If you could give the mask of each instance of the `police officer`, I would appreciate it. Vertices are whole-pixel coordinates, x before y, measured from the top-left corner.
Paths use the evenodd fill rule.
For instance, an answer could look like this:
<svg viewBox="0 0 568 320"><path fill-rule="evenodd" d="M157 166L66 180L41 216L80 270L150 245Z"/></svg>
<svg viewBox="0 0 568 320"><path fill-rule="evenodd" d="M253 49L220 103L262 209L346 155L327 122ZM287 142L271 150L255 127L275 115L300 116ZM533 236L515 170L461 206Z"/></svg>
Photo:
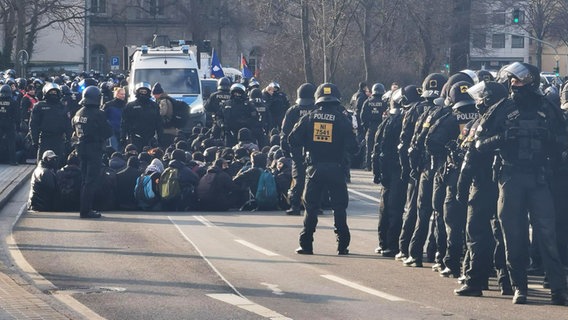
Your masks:
<svg viewBox="0 0 568 320"><path fill-rule="evenodd" d="M468 264L464 266L465 281L461 288L454 290L455 294L461 296L481 296L483 288L487 283L492 265L492 236L497 240L495 254L495 267L497 271L498 282L502 295L512 295L512 290L505 262L504 250L499 249L503 246L502 233L492 235L491 223L496 217L498 192L497 185L492 178L493 152L482 153L474 147L477 130L481 130L480 123L484 119L480 117L474 120L462 145L465 150L465 154L458 181L456 197L458 201L468 205L467 214L466 231ZM507 103L508 91L502 84L495 82L488 82L484 81L468 89L468 93L476 102L476 108L481 117L485 114L489 108L498 108L498 105Z"/></svg>
<svg viewBox="0 0 568 320"><path fill-rule="evenodd" d="M230 100L230 93L231 81L228 77L223 77L218 80L217 85L217 91L211 94L204 107L207 113L207 126L215 125L221 127L222 127L223 123L222 114L222 106L224 102Z"/></svg>
<svg viewBox="0 0 568 320"><path fill-rule="evenodd" d="M447 106L452 108L452 112L440 117L431 127L425 141L426 149L436 167L438 162L444 163L435 174L434 183L433 208L438 212L443 213L443 220L446 232L447 247L443 261L444 269L440 271L440 276L458 278L460 274L461 259L463 255L465 225L466 221L466 207L456 201L456 190L459 171L463 157L463 153L460 146L464 139L465 135L464 129L466 124L478 117L473 100L466 92L472 84L465 81L460 81L452 85L444 102Z"/></svg>
<svg viewBox="0 0 568 320"><path fill-rule="evenodd" d="M362 127L362 131L365 135L366 146L365 153L365 164L367 171L371 171L371 156L375 142L374 140L377 129L383 119L383 115L388 108L388 104L382 101L382 96L385 92L384 84L379 83L375 83L372 88L371 97L364 101L358 116L360 120L360 126ZM402 96L399 91L399 96Z"/></svg>
<svg viewBox="0 0 568 320"><path fill-rule="evenodd" d="M15 145L16 127L19 126L19 109L17 103L12 98L12 92L10 86L5 84L0 87L0 139L3 139L6 143L8 155L8 160L11 165L17 165Z"/></svg>
<svg viewBox="0 0 568 320"><path fill-rule="evenodd" d="M82 181L80 201L80 218L100 218L101 214L92 210L93 200L96 187L96 183L100 173L102 161L103 147L105 142L112 134L112 129L106 118L105 113L100 109L101 97L101 91L95 86L89 86L83 91L80 103L83 107L78 111L72 120L73 130L73 138L76 143L76 148L80 161L82 177Z"/></svg>
<svg viewBox="0 0 568 320"><path fill-rule="evenodd" d="M268 107L262 98L262 91L258 88L252 88L249 92L249 99L250 103L254 106L258 114L258 122L252 129L254 137L258 142L259 148L269 145L268 136L269 131L273 126L272 122L273 118ZM251 88L249 85L249 89Z"/></svg>
<svg viewBox="0 0 568 320"><path fill-rule="evenodd" d="M302 117L312 112L315 108L315 102L314 95L317 87L310 83L305 83L298 87L296 104L287 110L286 114L282 123L282 129L280 142L282 150L291 156L292 160L292 175L293 181L288 192L291 207L285 213L289 215L300 215L302 194L304 189L305 179L305 174L304 155L303 148L291 148L288 142L288 137L294 126Z"/></svg>
<svg viewBox="0 0 568 320"><path fill-rule="evenodd" d="M341 255L349 254L348 248L350 241L350 234L346 217L346 209L348 205L348 195L345 175L342 168L343 157L347 152L352 153L356 152L357 146L351 123L339 111L341 95L337 87L329 82L318 86L315 95L315 103L318 108L311 113L302 117L290 134L289 143L292 148L304 148L307 155L306 183L304 193L306 212L304 219L304 226L299 239L300 246L295 252L299 254L313 254L313 235L316 230L318 210L320 209L323 189L327 187L331 197L331 205L333 210L335 231L337 239L337 252Z"/></svg>
<svg viewBox="0 0 568 320"><path fill-rule="evenodd" d="M142 150L144 146L154 146L157 142L153 139L157 134L157 141L162 141L163 127L162 120L157 103L151 100L150 83L137 83L135 91L136 98L134 101L127 103L123 111L121 121L121 143L123 146L130 143L135 144L138 150Z"/></svg>
<svg viewBox="0 0 568 320"><path fill-rule="evenodd" d="M265 90L264 99L268 105L271 113L273 117L273 122L274 128L281 129L282 121L288 108L290 107L290 103L286 94L282 92L279 83L274 81L269 84Z"/></svg>
<svg viewBox="0 0 568 320"><path fill-rule="evenodd" d="M501 160L502 166L499 175L499 191L498 212L505 240L506 256L512 283L515 289L513 304L525 304L527 300L527 290L528 286L526 264L528 260L527 238L529 231L528 215L534 230L533 234L538 240L545 270L550 283L552 304L565 305L568 299L565 271L560 260L556 244L555 213L554 205L549 185L549 161L556 159L562 147L558 142L566 140L564 120L558 118L554 107L545 100L539 88L540 73L537 67L526 63L515 62L502 70L509 78L512 102L489 111L486 121L481 123L482 128L475 146L481 151L496 150Z"/></svg>
<svg viewBox="0 0 568 320"><path fill-rule="evenodd" d="M57 84L49 82L43 86L43 96L45 100L38 102L32 110L30 121L30 131L33 145L38 147L37 158L38 163L45 150L50 150L54 151L60 161L66 159L65 152L65 143L70 141L72 131L70 118L68 110L61 104L61 93L60 88Z"/></svg>
<svg viewBox="0 0 568 320"><path fill-rule="evenodd" d="M398 243L401 227L404 208L407 182L402 180L400 163L398 157L398 149L399 139L402 127L402 111L401 104L402 96L401 89L394 91L390 100L390 107L387 118L379 125L376 135L372 140L375 142L372 154L374 183L381 184L381 200L379 206L379 216L378 231L379 247L374 251L385 257L393 257L399 252ZM365 110L365 104L362 109Z"/></svg>
<svg viewBox="0 0 568 320"><path fill-rule="evenodd" d="M224 121L225 143L226 146L231 147L235 145L237 141L237 136L240 129L245 128L250 129L258 125L258 114L256 109L248 100L245 86L239 83L231 85L230 94L230 99L222 104L222 112Z"/></svg>
<svg viewBox="0 0 568 320"><path fill-rule="evenodd" d="M350 101L349 109L355 117L357 122L357 140L361 142L364 138L364 134L363 130L361 126L361 119L359 118L363 104L367 100L368 96L367 94L368 90L367 82L361 81L358 85L358 91L353 94Z"/></svg>

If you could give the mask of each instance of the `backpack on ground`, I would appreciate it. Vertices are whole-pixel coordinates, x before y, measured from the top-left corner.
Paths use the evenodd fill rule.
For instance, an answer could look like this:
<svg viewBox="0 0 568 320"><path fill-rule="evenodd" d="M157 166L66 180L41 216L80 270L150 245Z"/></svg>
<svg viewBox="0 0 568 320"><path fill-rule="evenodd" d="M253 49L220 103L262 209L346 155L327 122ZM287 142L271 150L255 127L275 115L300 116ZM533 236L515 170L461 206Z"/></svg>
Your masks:
<svg viewBox="0 0 568 320"><path fill-rule="evenodd" d="M169 125L179 129L181 129L185 127L189 119L189 105L184 101L172 98L169 99L172 103L173 111L172 117L169 122Z"/></svg>
<svg viewBox="0 0 568 320"><path fill-rule="evenodd" d="M150 176L142 174L141 176L137 178L134 192L134 196L138 206L142 209L147 209L151 208L155 204L156 204L158 199L152 188L152 181Z"/></svg>
<svg viewBox="0 0 568 320"><path fill-rule="evenodd" d="M179 182L178 169L176 168L168 167L161 175L159 185L159 189L160 195L163 200L169 200L177 198L181 195L181 188Z"/></svg>
<svg viewBox="0 0 568 320"><path fill-rule="evenodd" d="M274 176L270 171L265 169L260 175L258 183L258 187L255 196L256 202L259 210L274 210L278 208L278 202L279 198L276 184Z"/></svg>

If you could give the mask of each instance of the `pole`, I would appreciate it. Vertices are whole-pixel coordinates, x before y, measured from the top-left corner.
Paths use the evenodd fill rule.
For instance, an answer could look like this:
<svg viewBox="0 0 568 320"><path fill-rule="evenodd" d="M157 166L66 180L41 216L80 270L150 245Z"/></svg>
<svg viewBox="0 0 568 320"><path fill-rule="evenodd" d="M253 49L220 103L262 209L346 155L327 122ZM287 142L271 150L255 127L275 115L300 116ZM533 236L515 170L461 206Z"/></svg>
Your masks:
<svg viewBox="0 0 568 320"><path fill-rule="evenodd" d="M84 40L84 54L83 69L85 72L88 70L89 52L89 45L90 47L89 40L90 27L89 22L89 13L90 11L88 5L89 7L89 0L85 0L85 9L84 13L85 17Z"/></svg>

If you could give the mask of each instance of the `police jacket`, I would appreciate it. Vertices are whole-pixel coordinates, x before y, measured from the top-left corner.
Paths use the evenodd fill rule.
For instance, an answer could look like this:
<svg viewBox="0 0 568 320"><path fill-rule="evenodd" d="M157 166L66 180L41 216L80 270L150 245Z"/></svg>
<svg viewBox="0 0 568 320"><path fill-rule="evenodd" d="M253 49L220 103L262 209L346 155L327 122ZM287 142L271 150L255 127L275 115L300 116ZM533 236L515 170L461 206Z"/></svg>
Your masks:
<svg viewBox="0 0 568 320"><path fill-rule="evenodd" d="M458 110L442 115L430 128L425 140L425 146L428 154L434 157L442 157L447 155L448 151L457 149L460 142L460 135L463 137L462 131L467 123L477 118L479 114L473 105L463 106Z"/></svg>
<svg viewBox="0 0 568 320"><path fill-rule="evenodd" d="M296 124L289 136L288 141L291 147L304 147L305 152L309 153L308 164L316 164L325 162L338 163L342 163L346 153L354 154L358 149L358 145L353 130L351 122L339 111L338 107L339 103L325 103L311 113L301 118L299 123Z"/></svg>
<svg viewBox="0 0 568 320"><path fill-rule="evenodd" d="M161 140L163 129L162 119L160 115L158 105L153 101L149 99L137 99L134 101L127 103L122 113L121 126L121 138L124 139L128 136L137 135L148 140L156 134L158 135L158 140Z"/></svg>
<svg viewBox="0 0 568 320"><path fill-rule="evenodd" d="M11 99L7 98L8 99L0 99L0 122L4 124L19 124L20 120L19 111L17 104Z"/></svg>
<svg viewBox="0 0 568 320"><path fill-rule="evenodd" d="M65 137L69 142L72 132L71 123L68 111L59 103L55 104L51 104L45 101L39 101L34 107L31 114L30 123L30 131L33 143L35 144L39 143L43 139L48 138L61 139Z"/></svg>
<svg viewBox="0 0 568 320"><path fill-rule="evenodd" d="M505 166L518 168L525 171L540 170L549 164L548 160L557 159L562 144L566 138L564 120L557 117L557 110L541 96L534 95L531 99L525 99L522 104L510 100L506 100L490 108L480 124L481 128L476 146L481 152L497 150Z"/></svg>
<svg viewBox="0 0 568 320"><path fill-rule="evenodd" d="M223 108L223 116L226 129L237 132L240 129L245 127L250 129L255 127L258 122L258 114L255 108L249 101L240 99L236 99L232 98L224 103Z"/></svg>
<svg viewBox="0 0 568 320"><path fill-rule="evenodd" d="M296 104L287 110L282 123L281 138L280 140L282 149L289 153L293 153L288 143L288 137L294 126L302 117L308 114L313 111L317 107L313 104L303 105Z"/></svg>
<svg viewBox="0 0 568 320"><path fill-rule="evenodd" d="M273 122L275 126L280 126L283 118L287 110L290 106L289 100L284 92L277 91L272 94L271 98L267 102L268 106L273 118Z"/></svg>
<svg viewBox="0 0 568 320"><path fill-rule="evenodd" d="M41 161L32 174L30 194L29 201L31 210L40 211L55 211L58 200L58 188L56 174L53 170L45 165L44 161Z"/></svg>
<svg viewBox="0 0 568 320"><path fill-rule="evenodd" d="M106 117L112 128L115 135L120 136L120 129L121 123L122 113L126 104L126 101L121 99L113 99L103 105L102 109L105 113Z"/></svg>
<svg viewBox="0 0 568 320"><path fill-rule="evenodd" d="M220 90L211 94L204 106L205 110L209 113L215 115L217 119L222 118L222 106L224 102L228 101L231 97L229 91L224 91Z"/></svg>
<svg viewBox="0 0 568 320"><path fill-rule="evenodd" d="M383 115L387 109L387 103L382 100L382 97L377 95L378 96L373 96L366 100L362 105L360 114L359 114L364 131L370 130L373 132L377 129L383 118Z"/></svg>
<svg viewBox="0 0 568 320"><path fill-rule="evenodd" d="M259 98L254 100L250 100L250 102L256 110L258 114L258 119L259 123L257 127L262 127L260 128L264 129L267 133L269 129L273 127L273 118L269 109L265 102L261 99Z"/></svg>
<svg viewBox="0 0 568 320"><path fill-rule="evenodd" d="M61 98L61 102L64 107L69 111L70 115L72 118L75 114L80 108L80 106L78 102L73 96L74 95L65 95Z"/></svg>
<svg viewBox="0 0 568 320"><path fill-rule="evenodd" d="M98 105L86 105L79 110L75 115L72 120L74 130L73 137L75 142L79 145L90 144L102 146L103 142L111 136L112 136L112 131L111 127L106 119L105 113L99 109Z"/></svg>
<svg viewBox="0 0 568 320"><path fill-rule="evenodd" d="M388 171L399 171L401 170L398 153L398 145L402 127L403 114L398 110L392 113L382 122L377 131L375 137L375 142L372 155L373 171L373 175L381 177L381 181L384 181L384 176L390 172Z"/></svg>

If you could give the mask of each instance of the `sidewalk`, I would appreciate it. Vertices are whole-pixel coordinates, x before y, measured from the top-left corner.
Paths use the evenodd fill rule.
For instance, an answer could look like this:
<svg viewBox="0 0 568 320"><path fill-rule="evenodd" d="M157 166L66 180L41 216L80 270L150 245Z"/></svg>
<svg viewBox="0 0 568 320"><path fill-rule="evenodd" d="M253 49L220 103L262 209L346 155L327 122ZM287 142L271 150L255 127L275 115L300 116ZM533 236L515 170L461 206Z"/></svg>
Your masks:
<svg viewBox="0 0 568 320"><path fill-rule="evenodd" d="M7 265L7 262L11 261L11 257L3 257L0 260L0 319L4 320L13 319L70 319L69 317L57 311L40 297L44 294L36 290L19 275L12 264ZM10 197L16 193L20 187L26 185L35 167L34 165L26 165L12 166L0 164L0 220L2 224L2 228L0 234L2 237L2 255L10 254L6 247L6 237L10 235L13 225L17 220L19 216L17 212L18 210L9 204Z"/></svg>

